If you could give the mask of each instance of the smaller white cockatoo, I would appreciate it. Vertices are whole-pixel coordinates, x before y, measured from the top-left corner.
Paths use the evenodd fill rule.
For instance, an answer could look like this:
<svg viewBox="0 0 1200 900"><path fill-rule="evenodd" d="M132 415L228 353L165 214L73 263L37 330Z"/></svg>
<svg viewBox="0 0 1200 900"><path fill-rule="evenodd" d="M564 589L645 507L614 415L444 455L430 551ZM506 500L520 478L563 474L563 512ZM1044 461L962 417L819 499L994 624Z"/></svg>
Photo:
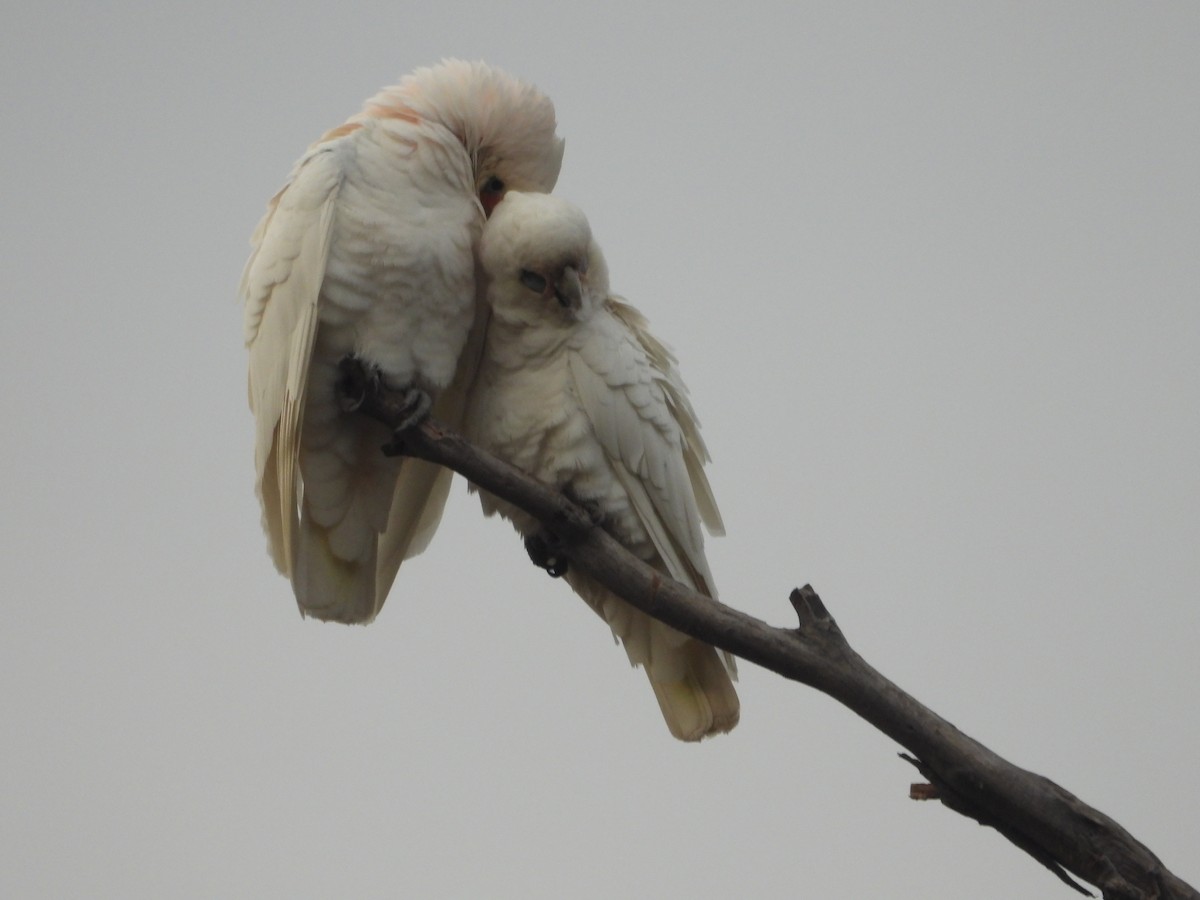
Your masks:
<svg viewBox="0 0 1200 900"><path fill-rule="evenodd" d="M452 60L418 70L366 102L363 111L324 135L296 164L287 183L274 197L254 235L241 286L249 360L249 400L256 419L256 484L272 558L291 583L302 614L343 622L370 622L382 606L402 561L425 548L440 518L452 473L419 460L388 458L379 451L390 435L381 425L344 408L337 387L340 361L353 355L389 386L407 391L414 421L432 407L439 419L457 425L478 351L468 335L482 336L482 320L477 320L476 247L486 216L508 188L549 191L557 179L563 150L550 100L535 88L485 64Z"/></svg>
<svg viewBox="0 0 1200 900"><path fill-rule="evenodd" d="M548 195L508 192L485 226L480 252L491 313L483 353L469 396L464 428L472 442L583 503L607 531L631 551L671 577L716 600L716 591L703 548L701 522L715 535L724 528L703 467L708 458L690 402L670 351L650 334L642 314L609 292L606 264L583 213L568 202ZM734 659L645 615L555 555L553 539L532 516L485 492L480 492L485 514L501 513L524 536L532 558L565 580L610 626L634 665L644 667L672 736L689 742L732 729L739 719L739 701L732 682Z"/></svg>

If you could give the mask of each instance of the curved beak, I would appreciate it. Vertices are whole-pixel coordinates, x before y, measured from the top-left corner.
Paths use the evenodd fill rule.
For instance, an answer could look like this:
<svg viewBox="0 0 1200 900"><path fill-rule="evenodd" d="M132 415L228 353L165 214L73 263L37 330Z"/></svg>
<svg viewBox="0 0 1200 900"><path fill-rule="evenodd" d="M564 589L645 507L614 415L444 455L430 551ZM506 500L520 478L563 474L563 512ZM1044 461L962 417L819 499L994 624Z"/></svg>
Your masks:
<svg viewBox="0 0 1200 900"><path fill-rule="evenodd" d="M582 299L582 289L578 271L573 267L567 265L555 287L555 296L562 307L576 310L580 310Z"/></svg>

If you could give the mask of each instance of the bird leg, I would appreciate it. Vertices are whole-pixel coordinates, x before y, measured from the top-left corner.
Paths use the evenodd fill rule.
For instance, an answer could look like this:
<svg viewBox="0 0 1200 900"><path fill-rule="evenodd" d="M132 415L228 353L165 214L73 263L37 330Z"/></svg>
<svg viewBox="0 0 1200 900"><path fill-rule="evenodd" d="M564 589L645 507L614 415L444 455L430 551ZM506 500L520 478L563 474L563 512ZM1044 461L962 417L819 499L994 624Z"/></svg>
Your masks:
<svg viewBox="0 0 1200 900"><path fill-rule="evenodd" d="M365 403L369 396L377 391L382 380L379 369L364 362L354 355L347 355L340 360L338 367L339 374L334 386L336 399L342 412L347 414L355 412Z"/></svg>
<svg viewBox="0 0 1200 900"><path fill-rule="evenodd" d="M403 453L402 438L404 432L425 420L433 403L429 393L415 386L397 388L388 384L378 366L368 363L353 355L348 355L339 362L339 376L335 384L335 391L340 408L346 413L355 412L367 404L386 407L387 420L392 430L392 438L382 449L390 457Z"/></svg>
<svg viewBox="0 0 1200 900"><path fill-rule="evenodd" d="M552 577L557 578L563 575L568 571L569 563L564 551L563 543L559 537L551 532L544 529L525 538L524 542L526 550L532 562L538 567L543 569Z"/></svg>
<svg viewBox="0 0 1200 900"><path fill-rule="evenodd" d="M553 577L559 578L569 570L569 557L566 551L566 543L555 533L547 529L544 528L524 540L526 550L532 562ZM603 515L597 502L592 500L579 498L571 484L562 489L563 494L573 503L582 508L594 525L602 525Z"/></svg>
<svg viewBox="0 0 1200 900"><path fill-rule="evenodd" d="M403 404L401 408L400 419L393 429L391 439L380 448L384 455L391 457L404 455L404 433L422 422L428 417L432 402L430 393L413 386L403 390Z"/></svg>
<svg viewBox="0 0 1200 900"><path fill-rule="evenodd" d="M402 396L401 417L398 423L393 427L393 436L398 439L401 433L420 424L428 417L432 404L432 399L429 393L415 386L411 386L398 391Z"/></svg>

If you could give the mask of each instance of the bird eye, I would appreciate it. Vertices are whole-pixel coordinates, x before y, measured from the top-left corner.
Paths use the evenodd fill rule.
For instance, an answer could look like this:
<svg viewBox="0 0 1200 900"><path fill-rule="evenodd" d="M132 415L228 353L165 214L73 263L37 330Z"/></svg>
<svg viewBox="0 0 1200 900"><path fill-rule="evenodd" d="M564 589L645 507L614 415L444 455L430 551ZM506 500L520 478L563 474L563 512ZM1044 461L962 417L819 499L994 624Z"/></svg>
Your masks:
<svg viewBox="0 0 1200 900"><path fill-rule="evenodd" d="M501 179L495 176L490 176L480 188L479 199L484 210L485 216L490 217L497 204L501 201L505 192L505 184Z"/></svg>
<svg viewBox="0 0 1200 900"><path fill-rule="evenodd" d="M547 284L546 279L539 274L528 270L521 270L519 278L522 284L536 293L541 294L545 292Z"/></svg>

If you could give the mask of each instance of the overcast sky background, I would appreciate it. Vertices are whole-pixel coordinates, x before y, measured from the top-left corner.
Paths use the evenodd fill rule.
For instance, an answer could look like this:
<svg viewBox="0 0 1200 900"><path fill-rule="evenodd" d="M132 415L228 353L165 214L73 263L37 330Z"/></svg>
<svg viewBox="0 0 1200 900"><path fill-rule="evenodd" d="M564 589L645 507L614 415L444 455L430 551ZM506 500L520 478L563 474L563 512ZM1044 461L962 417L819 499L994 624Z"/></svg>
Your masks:
<svg viewBox="0 0 1200 900"><path fill-rule="evenodd" d="M1000 754L1059 782L1124 825L1181 877L1200 884L1200 466L1200 6L1189 3L791 4L199 3L11 4L0 41L4 146L2 249L4 623L0 630L0 895L7 897L606 897L1065 898L1073 894L994 832L906 794L916 776L893 743L826 697L744 663L742 725L731 735L690 747L670 740L648 686L582 602L532 567L508 525L483 518L459 481L434 546L404 569L378 622L359 629L303 621L267 556L255 499L238 282L253 225L305 146L409 69L450 55L486 59L536 83L554 98L567 148L558 192L584 207L607 254L614 284L677 350L715 461L710 470L730 534L710 543L710 561L727 603L790 627L789 588L813 582L857 650L902 687Z"/></svg>

